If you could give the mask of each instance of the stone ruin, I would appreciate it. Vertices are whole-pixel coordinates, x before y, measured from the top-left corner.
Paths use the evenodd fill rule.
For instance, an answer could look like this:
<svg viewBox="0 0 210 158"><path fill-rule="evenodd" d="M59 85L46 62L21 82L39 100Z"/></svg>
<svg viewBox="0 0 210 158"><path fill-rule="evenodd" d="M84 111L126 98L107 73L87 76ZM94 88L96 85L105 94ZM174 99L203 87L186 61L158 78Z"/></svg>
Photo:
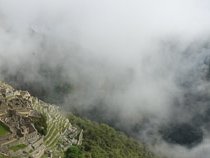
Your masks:
<svg viewBox="0 0 210 158"><path fill-rule="evenodd" d="M72 144L78 145L82 145L83 134L83 130L79 131L77 128L73 127L67 118L62 114L58 106L48 104L36 98L31 96L27 91L18 91L14 89L10 86L0 81L0 124L4 125L8 130L8 134L0 137L0 155L3 155L9 157L34 158L39 158L44 155L48 155L45 157L60 157L59 154L63 152L69 148ZM45 115L47 119L47 132L46 136L40 135L34 126L32 122L32 118L40 117L40 114ZM13 147L25 144L24 149L18 150L11 150Z"/></svg>
<svg viewBox="0 0 210 158"><path fill-rule="evenodd" d="M39 134L34 126L32 122L31 117L39 117L36 112L32 107L32 103L28 96L30 96L28 92L20 92L16 91L12 88L5 84L0 84L0 123L7 128L8 128L8 132L5 136L1 136L0 139L0 153L3 155L10 157L26 157L37 158L41 157L44 153L45 149L44 141L44 137ZM20 150L12 150L13 147L18 147L18 145L24 145L25 147L24 149Z"/></svg>

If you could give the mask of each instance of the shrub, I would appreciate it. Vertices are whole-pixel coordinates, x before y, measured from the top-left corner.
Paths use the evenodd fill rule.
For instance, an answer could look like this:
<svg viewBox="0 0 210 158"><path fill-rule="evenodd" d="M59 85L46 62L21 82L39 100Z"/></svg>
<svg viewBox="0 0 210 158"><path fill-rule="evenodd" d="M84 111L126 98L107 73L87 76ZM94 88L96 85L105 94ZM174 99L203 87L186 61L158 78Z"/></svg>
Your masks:
<svg viewBox="0 0 210 158"><path fill-rule="evenodd" d="M78 146L73 146L75 145L72 146L67 150L65 154L65 158L83 158L82 152Z"/></svg>

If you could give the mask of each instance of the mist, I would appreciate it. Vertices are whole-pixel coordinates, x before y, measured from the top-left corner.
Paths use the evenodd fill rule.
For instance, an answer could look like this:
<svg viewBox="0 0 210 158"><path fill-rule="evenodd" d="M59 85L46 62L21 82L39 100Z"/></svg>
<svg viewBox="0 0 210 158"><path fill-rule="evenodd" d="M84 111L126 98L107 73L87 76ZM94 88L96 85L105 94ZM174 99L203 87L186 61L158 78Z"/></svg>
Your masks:
<svg viewBox="0 0 210 158"><path fill-rule="evenodd" d="M105 122L121 130L147 144L152 150L158 154L167 156L171 158L207 158L209 154L210 116L210 96L210 43L210 2L206 0L160 0L156 2L149 0L135 0L131 1L123 0L109 0L103 1L91 0L87 1L77 0L61 0L57 1L43 0L32 0L6 1L0 0L0 79L11 84L16 88L28 90L31 94L51 103L57 104L63 108L84 117L100 122ZM177 128L181 130L185 134L176 134ZM193 139L185 141L189 137Z"/></svg>

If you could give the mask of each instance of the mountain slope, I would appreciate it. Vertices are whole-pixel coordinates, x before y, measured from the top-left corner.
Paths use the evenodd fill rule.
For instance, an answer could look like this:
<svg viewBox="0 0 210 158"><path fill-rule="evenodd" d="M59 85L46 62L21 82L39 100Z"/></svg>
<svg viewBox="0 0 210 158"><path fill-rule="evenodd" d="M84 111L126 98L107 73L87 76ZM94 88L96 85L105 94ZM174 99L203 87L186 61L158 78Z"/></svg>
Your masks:
<svg viewBox="0 0 210 158"><path fill-rule="evenodd" d="M136 142L136 141L122 133L117 131L109 126L105 124L101 124L77 117L71 114L70 116L69 114L69 119L73 126L77 126L80 128L84 129L83 136L83 142L80 148L83 154L82 157L89 158L155 158L155 156L150 152L148 150L145 146Z"/></svg>
<svg viewBox="0 0 210 158"><path fill-rule="evenodd" d="M117 131L109 126L105 124L100 124L89 120L83 119L72 114L68 112L64 114L58 106L46 103L32 96L26 91L16 90L9 85L4 83L0 81L0 84L2 96L2 107L2 116L4 115L4 111L7 111L11 108L22 115L26 118L30 115L36 116L32 112L38 112L43 116L39 120L44 122L35 121L34 124L43 134L43 144L45 152L42 154L42 158L45 158L51 156L54 158L62 157L69 158L157 158L143 145L138 143L131 138L128 137L122 133ZM24 142L24 144L16 143L16 146L21 153L25 150L18 147L23 144L25 149L31 145ZM11 102L19 99L21 104L18 106L17 102ZM5 156L0 151L0 158ZM0 143L0 148L3 152L3 147L5 148L6 146L1 147ZM43 131L41 127L45 127L46 131ZM24 107L29 107L32 109L28 110Z"/></svg>

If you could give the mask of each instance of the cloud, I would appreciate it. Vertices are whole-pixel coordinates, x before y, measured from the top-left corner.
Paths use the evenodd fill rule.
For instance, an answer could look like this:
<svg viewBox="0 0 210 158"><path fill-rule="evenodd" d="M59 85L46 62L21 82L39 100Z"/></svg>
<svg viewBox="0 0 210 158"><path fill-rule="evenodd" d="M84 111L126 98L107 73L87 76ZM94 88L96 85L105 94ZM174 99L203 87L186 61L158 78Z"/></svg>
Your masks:
<svg viewBox="0 0 210 158"><path fill-rule="evenodd" d="M24 88L30 90L32 94L48 99L54 103L55 99L67 109L76 111L80 114L99 121L107 122L150 143L147 131L156 133L162 124L195 122L194 126L209 131L207 127L208 122L209 98L209 47L210 5L207 0L161 0L157 1L145 0L135 0L131 1L123 0L109 0L103 1L91 0L87 1L77 0L62 0L55 2L48 0L32 0L6 1L0 0L0 78L9 82L19 88ZM189 151L183 147L175 147L166 143L162 140L157 142L160 152L173 154L170 150L186 152L183 158L192 157L192 152L201 153L200 147L205 146L205 142ZM157 134L152 137L153 141L161 136ZM70 88L63 92L59 90L65 87ZM206 139L208 138L208 134L204 134ZM175 156L180 158L181 154Z"/></svg>

